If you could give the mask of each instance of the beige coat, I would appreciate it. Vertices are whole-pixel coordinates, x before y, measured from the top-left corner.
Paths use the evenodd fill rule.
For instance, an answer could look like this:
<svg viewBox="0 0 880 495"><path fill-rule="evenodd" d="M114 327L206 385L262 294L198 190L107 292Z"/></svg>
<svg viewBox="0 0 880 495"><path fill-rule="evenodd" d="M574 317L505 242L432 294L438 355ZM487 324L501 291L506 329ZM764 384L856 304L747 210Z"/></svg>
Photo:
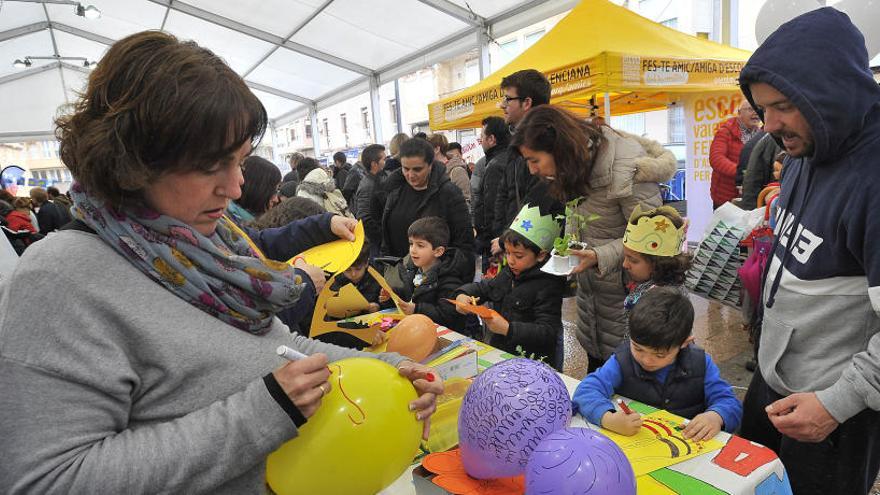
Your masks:
<svg viewBox="0 0 880 495"><path fill-rule="evenodd" d="M462 158L453 158L446 163L445 167L450 181L461 190L467 204L470 205L471 201L471 195L470 178L467 171L467 165Z"/></svg>
<svg viewBox="0 0 880 495"><path fill-rule="evenodd" d="M673 154L655 141L603 127L607 141L597 158L588 182L589 189L578 209L582 215L596 214L600 217L586 228L582 237L598 255L598 266L578 275L577 305L578 315L577 338L590 355L608 358L623 337L626 330L623 302L626 295L622 274L623 247L622 240L628 219L636 205L641 204L645 209L662 205L659 184L672 178L676 170L676 160Z"/></svg>

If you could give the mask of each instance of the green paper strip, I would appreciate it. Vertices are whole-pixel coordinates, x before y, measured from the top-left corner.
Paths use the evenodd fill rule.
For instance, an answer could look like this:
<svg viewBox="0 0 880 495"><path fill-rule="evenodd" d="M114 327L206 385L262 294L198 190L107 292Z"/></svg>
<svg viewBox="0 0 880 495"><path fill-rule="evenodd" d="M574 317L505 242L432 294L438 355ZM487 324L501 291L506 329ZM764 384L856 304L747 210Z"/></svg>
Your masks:
<svg viewBox="0 0 880 495"><path fill-rule="evenodd" d="M483 368L487 368L491 367L494 363L487 361L483 359L478 359L478 365Z"/></svg>
<svg viewBox="0 0 880 495"><path fill-rule="evenodd" d="M723 491L708 483L676 471L666 468L652 472L648 474L654 479L680 495L729 495L728 492Z"/></svg>
<svg viewBox="0 0 880 495"><path fill-rule="evenodd" d="M636 401L629 401L628 406L634 411L644 415L653 413L659 410L659 409L653 407Z"/></svg>

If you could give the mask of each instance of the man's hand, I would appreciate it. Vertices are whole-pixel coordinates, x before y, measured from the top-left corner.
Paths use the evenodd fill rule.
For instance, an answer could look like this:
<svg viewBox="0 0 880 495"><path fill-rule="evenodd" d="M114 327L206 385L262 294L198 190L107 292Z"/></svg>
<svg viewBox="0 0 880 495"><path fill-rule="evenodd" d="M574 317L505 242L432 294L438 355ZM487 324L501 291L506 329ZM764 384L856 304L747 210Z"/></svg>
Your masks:
<svg viewBox="0 0 880 495"><path fill-rule="evenodd" d="M331 231L334 234L339 238L351 241L355 240L354 232L357 225L357 220L339 215L334 215L331 219L330 225Z"/></svg>
<svg viewBox="0 0 880 495"><path fill-rule="evenodd" d="M707 411L697 415L688 423L682 432L685 438L697 441L704 441L715 437L721 430L723 426L723 420L717 412L713 411Z"/></svg>
<svg viewBox="0 0 880 495"><path fill-rule="evenodd" d="M570 254L581 259L579 265L572 270L572 274L577 274L598 265L598 260L596 252L592 249L580 250L570 249Z"/></svg>
<svg viewBox="0 0 880 495"><path fill-rule="evenodd" d="M804 442L821 442L838 427L839 423L832 417L818 399L815 393L796 393L783 398L768 405L765 409L771 422L779 432L793 439Z"/></svg>
<svg viewBox="0 0 880 495"><path fill-rule="evenodd" d="M601 417L601 426L606 429L625 436L632 436L638 433L642 424L642 419L640 414L634 412L630 414L620 411L608 411Z"/></svg>

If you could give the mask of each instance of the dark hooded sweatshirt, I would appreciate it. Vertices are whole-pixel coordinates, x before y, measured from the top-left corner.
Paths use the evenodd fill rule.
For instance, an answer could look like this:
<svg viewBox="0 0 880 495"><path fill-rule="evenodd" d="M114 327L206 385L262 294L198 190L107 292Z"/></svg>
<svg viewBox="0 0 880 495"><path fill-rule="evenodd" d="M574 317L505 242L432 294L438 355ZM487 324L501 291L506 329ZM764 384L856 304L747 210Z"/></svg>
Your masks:
<svg viewBox="0 0 880 495"><path fill-rule="evenodd" d="M805 118L814 136L813 156L792 159L786 163L776 230L777 242L763 288L764 316L759 354L760 369L768 385L780 394L813 391L837 422L844 422L865 408L880 410L880 201L880 90L869 69L864 39L845 14L831 8L822 8L801 16L783 25L756 50L740 74L743 92L754 106L749 84L765 82L786 96Z"/></svg>

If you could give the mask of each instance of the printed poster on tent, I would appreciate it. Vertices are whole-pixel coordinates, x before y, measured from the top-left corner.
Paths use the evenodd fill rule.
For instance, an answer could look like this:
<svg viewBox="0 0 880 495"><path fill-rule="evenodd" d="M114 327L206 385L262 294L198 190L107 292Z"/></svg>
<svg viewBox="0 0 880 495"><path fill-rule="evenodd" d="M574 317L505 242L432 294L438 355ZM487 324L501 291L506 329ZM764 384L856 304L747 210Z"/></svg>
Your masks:
<svg viewBox="0 0 880 495"><path fill-rule="evenodd" d="M688 96L683 99L685 114L687 151L686 172L687 212L690 223L687 235L687 242L699 243L713 215L712 201L710 197L710 186L712 171L709 160L711 144L718 126L736 114L736 110L744 97L740 92L731 92L727 93L713 93L696 96Z"/></svg>

